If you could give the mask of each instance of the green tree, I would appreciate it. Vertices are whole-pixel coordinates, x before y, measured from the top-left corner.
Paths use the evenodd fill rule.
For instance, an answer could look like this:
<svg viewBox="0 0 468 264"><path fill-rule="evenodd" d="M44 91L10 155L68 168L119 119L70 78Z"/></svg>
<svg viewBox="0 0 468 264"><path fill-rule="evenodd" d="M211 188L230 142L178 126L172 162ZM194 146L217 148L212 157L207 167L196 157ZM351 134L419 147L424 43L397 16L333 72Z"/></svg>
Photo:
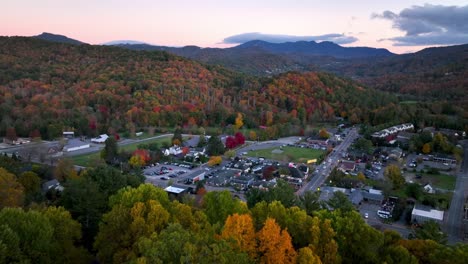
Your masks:
<svg viewBox="0 0 468 264"><path fill-rule="evenodd" d="M265 201L270 202L274 201L278 201L286 207L290 207L296 204L296 200L297 198L295 194L295 192L292 186L287 183L286 181L279 179L278 178L276 185L268 190L265 195Z"/></svg>
<svg viewBox="0 0 468 264"><path fill-rule="evenodd" d="M208 155L213 156L218 156L224 154L225 150L224 144L222 143L221 139L217 136L214 135L209 138L206 151Z"/></svg>
<svg viewBox="0 0 468 264"><path fill-rule="evenodd" d="M107 197L114 194L119 190L126 186L137 187L144 182L144 177L138 174L124 174L119 170L107 165L101 165L91 169L86 170L84 177L86 177L98 184L100 191L106 194Z"/></svg>
<svg viewBox="0 0 468 264"><path fill-rule="evenodd" d="M357 150L359 150L364 152L368 154L372 154L373 146L372 142L371 141L364 138L359 138L353 145L353 147Z"/></svg>
<svg viewBox="0 0 468 264"><path fill-rule="evenodd" d="M401 173L400 169L398 166L394 165L390 165L385 169L384 174L384 176L392 183L393 189L398 189L402 187L405 183L405 180Z"/></svg>
<svg viewBox="0 0 468 264"><path fill-rule="evenodd" d="M236 213L241 214L247 212L247 206L238 199L234 199L229 191L225 191L219 192L214 191L212 192L208 192L203 198L203 205L204 211L208 219L211 224L224 223L228 216Z"/></svg>
<svg viewBox="0 0 468 264"><path fill-rule="evenodd" d="M134 203L132 207L127 207L123 204L117 204L112 207L111 211L107 213L103 216L98 235L96 236L95 246L99 260L105 263L121 263L134 260L140 253L137 247L139 240L145 237L148 238L155 234L157 234L167 226L170 216L167 210L157 200L146 200L148 201Z"/></svg>
<svg viewBox="0 0 468 264"><path fill-rule="evenodd" d="M68 212L61 208L50 207L41 212L32 210L26 212L21 209L13 208L5 208L0 211L0 221L2 224L0 227L0 245L5 245L8 247L7 254L2 256L6 261L6 263L90 263L89 255L81 247L75 246L77 245L81 235L79 224L73 220ZM13 244L4 243L7 241Z"/></svg>
<svg viewBox="0 0 468 264"><path fill-rule="evenodd" d="M333 195L327 202L328 205L332 208L336 210L340 210L343 212L348 212L353 211L356 209L355 208L351 202L345 194L339 191L335 191Z"/></svg>
<svg viewBox="0 0 468 264"><path fill-rule="evenodd" d="M104 148L101 152L101 158L105 160L105 162L109 164L113 164L116 163L118 155L118 147L116 139L114 137L109 137L105 142L105 144Z"/></svg>
<svg viewBox="0 0 468 264"><path fill-rule="evenodd" d="M378 263L379 257L379 251L383 243L383 235L378 231L366 224L359 213L355 211L344 213L340 210L330 212L321 212L320 217L322 219L330 219L332 227L336 234L335 239L338 244L338 251L343 263Z"/></svg>
<svg viewBox="0 0 468 264"><path fill-rule="evenodd" d="M419 227L415 228L414 227L411 237L417 239L429 239L434 241L440 244L446 244L447 242L447 234L446 234L442 232L438 223L434 221L428 221L424 223Z"/></svg>
<svg viewBox="0 0 468 264"><path fill-rule="evenodd" d="M381 263L394 263L417 264L418 262L417 258L410 253L406 248L399 244L401 240L401 236L397 232L393 231L386 230L384 233L384 244L380 251Z"/></svg>
<svg viewBox="0 0 468 264"><path fill-rule="evenodd" d="M169 224L167 228L162 231L158 236L154 235L149 238L142 238L138 244L138 248L142 256L138 259L139 263L230 263L251 263L247 254L242 252L233 250L224 240L216 240L212 231L209 229L196 233L185 229L179 224Z"/></svg>
<svg viewBox="0 0 468 264"><path fill-rule="evenodd" d="M175 130L171 141L173 145L176 145L181 146L183 142L182 131L183 130L179 127L178 126Z"/></svg>
<svg viewBox="0 0 468 264"><path fill-rule="evenodd" d="M321 208L319 201L319 194L318 192L306 191L301 197L300 195L298 202L300 207L305 210L308 215L312 215L313 213L314 212L320 210Z"/></svg>
<svg viewBox="0 0 468 264"><path fill-rule="evenodd" d="M37 174L31 171L26 171L21 174L18 178L18 180L23 186L26 194L33 194L40 191L40 187L41 181Z"/></svg>
<svg viewBox="0 0 468 264"><path fill-rule="evenodd" d="M108 191L102 191L96 182L87 177L82 177L84 178L75 179L68 182L66 184L60 200L60 204L65 207L78 222L81 223L83 234L83 239L84 243L87 248L92 248L92 244L98 231L98 225L104 213L108 210L108 206L107 202L108 198Z"/></svg>
<svg viewBox="0 0 468 264"><path fill-rule="evenodd" d="M206 138L204 134L203 134L199 136L199 140L197 144L197 147L199 148L206 147L204 146L208 143L207 142Z"/></svg>

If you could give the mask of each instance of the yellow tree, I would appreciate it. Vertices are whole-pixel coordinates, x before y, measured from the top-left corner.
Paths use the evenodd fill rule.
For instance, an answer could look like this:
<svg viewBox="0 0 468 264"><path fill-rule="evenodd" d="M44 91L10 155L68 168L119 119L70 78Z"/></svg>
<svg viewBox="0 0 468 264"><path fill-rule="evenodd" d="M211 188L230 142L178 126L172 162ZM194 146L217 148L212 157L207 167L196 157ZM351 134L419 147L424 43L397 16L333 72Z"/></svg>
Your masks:
<svg viewBox="0 0 468 264"><path fill-rule="evenodd" d="M251 131L250 130L249 135L250 140L256 141L257 139L257 133L255 131Z"/></svg>
<svg viewBox="0 0 468 264"><path fill-rule="evenodd" d="M141 156L139 155L134 155L130 158L129 163L132 167L140 167L144 165L145 163L145 162Z"/></svg>
<svg viewBox="0 0 468 264"><path fill-rule="evenodd" d="M331 221L328 219L324 219L322 220L317 217L313 217L313 224L310 230L311 238L311 243L309 246L314 253L317 254L324 263L341 263L340 258L338 254L338 245L334 238L336 234L331 225Z"/></svg>
<svg viewBox="0 0 468 264"><path fill-rule="evenodd" d="M244 214L240 215L236 213L227 218L225 222L224 228L222 232L221 237L226 240L230 240L234 242L234 246L235 248L247 253L254 260L256 256L256 248L255 231L252 218L249 214Z"/></svg>
<svg viewBox="0 0 468 264"><path fill-rule="evenodd" d="M324 127L323 130L322 128L319 132L319 137L323 139L326 139L330 137L330 136L328 132Z"/></svg>
<svg viewBox="0 0 468 264"><path fill-rule="evenodd" d="M0 209L7 207L22 207L24 200L24 187L16 180L16 176L10 173L5 169L0 167Z"/></svg>
<svg viewBox="0 0 468 264"><path fill-rule="evenodd" d="M292 245L291 238L289 234L286 230L282 230L273 218L267 218L264 227L257 233L258 247L258 252L261 256L260 257L260 262L269 264L272 263L296 263L296 253Z"/></svg>
<svg viewBox="0 0 468 264"><path fill-rule="evenodd" d="M221 164L222 160L222 157L220 156L211 156L208 162L208 165L211 166L215 166Z"/></svg>
<svg viewBox="0 0 468 264"><path fill-rule="evenodd" d="M57 164L57 165L54 170L54 175L56 179L60 181L64 181L68 179L74 179L78 178L78 176L73 164L70 159L61 159Z"/></svg>
<svg viewBox="0 0 468 264"><path fill-rule="evenodd" d="M308 247L303 247L305 248L301 248L298 253L297 262L299 264L322 264L322 262L318 256Z"/></svg>
<svg viewBox="0 0 468 264"><path fill-rule="evenodd" d="M235 125L236 129L240 129L243 125L244 124L243 121L243 115L241 113L237 113L237 116L235 120Z"/></svg>
<svg viewBox="0 0 468 264"><path fill-rule="evenodd" d="M422 152L425 154L429 154L431 151L431 147L430 143L425 143L422 148Z"/></svg>

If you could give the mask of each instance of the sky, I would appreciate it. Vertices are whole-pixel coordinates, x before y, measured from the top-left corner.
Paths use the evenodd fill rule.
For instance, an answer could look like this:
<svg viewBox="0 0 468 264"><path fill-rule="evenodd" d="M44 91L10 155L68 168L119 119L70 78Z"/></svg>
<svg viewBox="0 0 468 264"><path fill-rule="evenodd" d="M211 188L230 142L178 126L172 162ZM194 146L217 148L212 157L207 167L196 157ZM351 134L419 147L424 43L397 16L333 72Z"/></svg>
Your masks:
<svg viewBox="0 0 468 264"><path fill-rule="evenodd" d="M468 0L391 0L253 0L123 0L82 0L78 1L56 0L1 0L0 36L31 36L46 32L64 35L91 44L99 44L116 40L136 40L155 45L174 46L196 45L202 47L229 47L251 40L260 39L272 42L299 41L297 40L332 41L344 46L363 46L386 48L395 53L415 52L429 46L442 46L468 43Z"/></svg>

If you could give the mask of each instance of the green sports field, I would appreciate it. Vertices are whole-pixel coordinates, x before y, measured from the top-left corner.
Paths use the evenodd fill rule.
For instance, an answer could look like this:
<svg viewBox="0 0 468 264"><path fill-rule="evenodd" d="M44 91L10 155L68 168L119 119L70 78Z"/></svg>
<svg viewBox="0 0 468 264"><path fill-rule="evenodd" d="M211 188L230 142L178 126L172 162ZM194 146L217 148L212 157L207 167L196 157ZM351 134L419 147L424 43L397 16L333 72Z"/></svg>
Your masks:
<svg viewBox="0 0 468 264"><path fill-rule="evenodd" d="M279 148L273 148L249 151L246 156L253 157L263 157L269 159L287 162L301 162L305 163L308 160L315 159L319 159L325 155L326 151L306 148L302 148L286 146L281 149ZM283 153L275 153L280 150ZM274 152L273 150L278 150Z"/></svg>

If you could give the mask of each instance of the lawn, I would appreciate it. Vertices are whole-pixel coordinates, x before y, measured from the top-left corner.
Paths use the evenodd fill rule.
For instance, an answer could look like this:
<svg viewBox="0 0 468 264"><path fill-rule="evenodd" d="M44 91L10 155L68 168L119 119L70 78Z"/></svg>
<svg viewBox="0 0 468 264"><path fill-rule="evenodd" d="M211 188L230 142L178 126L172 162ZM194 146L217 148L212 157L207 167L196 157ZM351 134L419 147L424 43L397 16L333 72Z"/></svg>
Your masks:
<svg viewBox="0 0 468 264"><path fill-rule="evenodd" d="M282 149L283 153L273 153L272 151L276 149L280 151L280 148L273 148L257 150L253 151L249 151L246 156L255 157L263 157L267 159L282 161L302 162L306 162L311 159L318 159L326 153L325 151L306 148L302 148L292 147L287 146Z"/></svg>
<svg viewBox="0 0 468 264"><path fill-rule="evenodd" d="M158 143L159 147L161 147L164 142L170 144L171 140L171 136L167 136L169 137L158 138L141 142L132 143L124 146L119 146L119 150L129 151L133 151L137 149L138 145L143 144ZM185 141L185 138L184 139Z"/></svg>
<svg viewBox="0 0 468 264"><path fill-rule="evenodd" d="M456 182L456 176L449 175L443 174L429 174L423 173L425 174L421 174L422 178L417 180L421 183L430 183L433 187L448 190L454 190Z"/></svg>
<svg viewBox="0 0 468 264"><path fill-rule="evenodd" d="M71 158L74 164L79 166L88 167L96 165L100 160L100 152L95 152L91 153L77 156L72 156ZM119 151L125 151L132 152L137 149L138 145L143 144L156 143L160 146L165 142L170 143L171 138L169 135L168 137L158 138L141 142L137 142L125 145L126 146L119 146Z"/></svg>

